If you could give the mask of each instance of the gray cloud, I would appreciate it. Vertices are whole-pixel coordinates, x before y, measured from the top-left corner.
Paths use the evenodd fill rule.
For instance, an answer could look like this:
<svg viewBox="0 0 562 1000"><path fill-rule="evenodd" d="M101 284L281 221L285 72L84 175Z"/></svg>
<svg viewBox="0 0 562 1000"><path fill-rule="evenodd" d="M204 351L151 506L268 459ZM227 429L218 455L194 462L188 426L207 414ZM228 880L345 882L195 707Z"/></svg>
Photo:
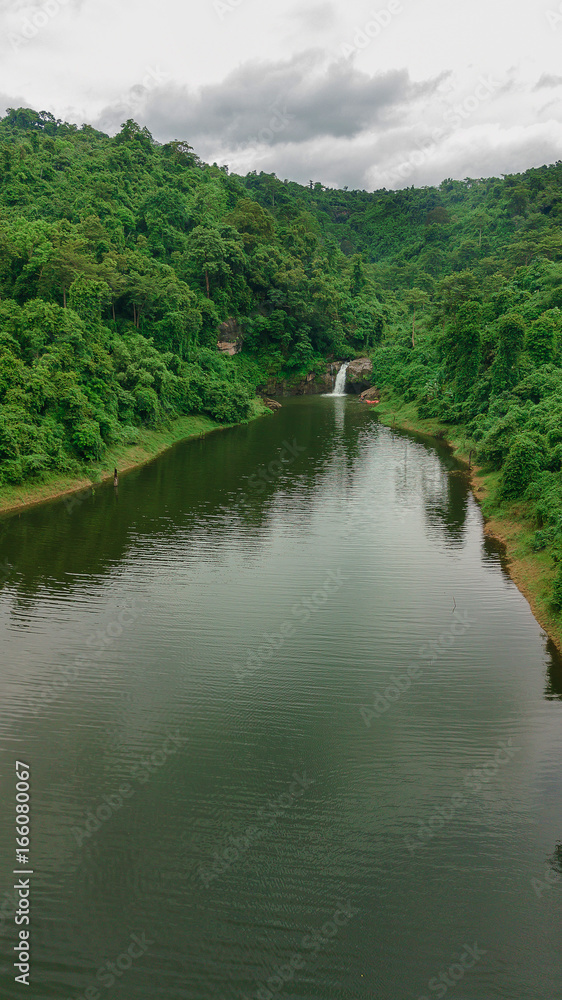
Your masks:
<svg viewBox="0 0 562 1000"><path fill-rule="evenodd" d="M482 176L513 172L562 158L562 126L555 108L562 79L547 62L526 81L510 65L496 77L496 71L483 73L476 64L463 74L435 62L435 72L415 81L399 60L387 63L386 71L367 72L357 66L365 60L338 58L319 48L307 48L284 58L242 61L236 68L223 71L221 80L200 86L181 82L159 68L174 69L162 53L153 62L140 60L120 94L117 84L106 92L118 95L96 115L83 109L70 112L52 102L0 94L0 106L43 107L80 125L84 119L111 135L130 117L147 126L158 141L185 138L205 161L227 163L235 171L264 170L305 183L311 178L329 185L372 189L439 183L445 177ZM286 11L285 22L302 25L302 37L319 35L314 26L332 24L336 12L332 2ZM369 50L374 66L379 65L376 46ZM18 89L27 91L29 86L20 80Z"/></svg>
<svg viewBox="0 0 562 1000"><path fill-rule="evenodd" d="M0 114L4 116L8 108L28 107L32 106L26 98L21 95L15 95L0 91ZM35 109L39 111L44 109Z"/></svg>
<svg viewBox="0 0 562 1000"><path fill-rule="evenodd" d="M187 137L192 144L213 141L226 148L235 149L260 141L272 144L302 143L318 137L353 138L370 128L387 129L403 107L435 92L441 78L415 83L405 69L393 70L372 76L358 70L351 61L343 60L326 65L324 55L318 50L308 50L287 61L264 63L247 63L229 74L221 83L207 86L196 92L174 85L160 86L148 92L141 112L156 137ZM126 102L103 109L96 124L100 127L118 127L126 111Z"/></svg>
<svg viewBox="0 0 562 1000"><path fill-rule="evenodd" d="M562 77L549 74L542 74L534 89L536 91L545 88L553 89L562 85Z"/></svg>

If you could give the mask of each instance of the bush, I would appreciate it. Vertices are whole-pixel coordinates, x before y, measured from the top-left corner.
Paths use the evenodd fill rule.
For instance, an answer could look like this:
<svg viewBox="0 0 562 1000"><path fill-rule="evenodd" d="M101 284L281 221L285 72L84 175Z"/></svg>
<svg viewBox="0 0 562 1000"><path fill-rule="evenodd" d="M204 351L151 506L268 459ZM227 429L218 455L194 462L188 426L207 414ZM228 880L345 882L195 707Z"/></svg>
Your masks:
<svg viewBox="0 0 562 1000"><path fill-rule="evenodd" d="M104 447L103 441L101 437L99 425L93 420L87 419L79 423L72 434L72 441L76 449L81 456L91 461L100 459L103 455Z"/></svg>
<svg viewBox="0 0 562 1000"><path fill-rule="evenodd" d="M562 610L562 564L561 564L558 571L557 577L556 577L553 589L553 604L558 610Z"/></svg>
<svg viewBox="0 0 562 1000"><path fill-rule="evenodd" d="M158 422L160 414L160 409L158 397L154 389L147 386L138 386L135 392L135 398L136 410L141 420L151 426L155 426Z"/></svg>
<svg viewBox="0 0 562 1000"><path fill-rule="evenodd" d="M214 376L207 376L202 383L202 407L211 417L219 422L232 423L245 419L249 416L252 398L244 385L240 382L233 381L228 386Z"/></svg>
<svg viewBox="0 0 562 1000"><path fill-rule="evenodd" d="M22 482L24 477L23 469L21 460L19 458L11 460L2 463L0 470L0 478L2 482L10 484L18 484Z"/></svg>
<svg viewBox="0 0 562 1000"><path fill-rule="evenodd" d="M525 434L521 434L513 441L504 466L502 475L501 496L505 499L515 499L523 495L529 485L539 472L541 468L541 462L540 449L536 440Z"/></svg>

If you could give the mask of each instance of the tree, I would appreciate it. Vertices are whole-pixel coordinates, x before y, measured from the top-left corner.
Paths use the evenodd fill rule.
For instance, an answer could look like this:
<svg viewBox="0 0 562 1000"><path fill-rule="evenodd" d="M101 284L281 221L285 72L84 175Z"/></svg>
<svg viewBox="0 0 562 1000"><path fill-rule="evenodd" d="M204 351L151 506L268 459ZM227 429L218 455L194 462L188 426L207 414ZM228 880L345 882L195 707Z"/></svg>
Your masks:
<svg viewBox="0 0 562 1000"><path fill-rule="evenodd" d="M351 265L352 269L351 276L351 282L350 289L352 296L357 296L366 285L366 277L363 262L361 255L354 255L351 259Z"/></svg>
<svg viewBox="0 0 562 1000"><path fill-rule="evenodd" d="M555 345L555 338L557 330L557 325L553 317L548 315L548 313L544 313L531 324L527 332L526 341L526 348L536 365L541 365L549 363L553 361Z"/></svg>
<svg viewBox="0 0 562 1000"><path fill-rule="evenodd" d="M111 299L111 290L105 282L97 278L92 279L80 274L71 285L69 291L69 305L81 318L89 331L100 332L102 311L109 305Z"/></svg>
<svg viewBox="0 0 562 1000"><path fill-rule="evenodd" d="M427 213L426 220L426 225L448 225L451 221L451 217L447 209L442 206L437 206Z"/></svg>
<svg viewBox="0 0 562 1000"><path fill-rule="evenodd" d="M522 185L518 185L511 191L508 203L508 207L511 212L516 215L523 215L527 207L528 193L527 189Z"/></svg>
<svg viewBox="0 0 562 1000"><path fill-rule="evenodd" d="M414 288L406 290L404 294L404 302L411 308L413 313L412 324L412 347L415 348L415 333L416 309L421 309L429 303L429 297L427 293L421 289L414 287Z"/></svg>
<svg viewBox="0 0 562 1000"><path fill-rule="evenodd" d="M540 470L541 466L540 450L537 445L537 441L528 434L520 434L513 441L502 472L501 494L503 498L511 500L519 498L525 491Z"/></svg>
<svg viewBox="0 0 562 1000"><path fill-rule="evenodd" d="M459 308L455 323L455 332L457 341L458 357L456 368L456 382L458 399L464 400L475 382L479 371L481 348L480 326L481 320L481 308L477 302L465 302Z"/></svg>
<svg viewBox="0 0 562 1000"><path fill-rule="evenodd" d="M482 234L483 230L489 227L492 221L490 215L486 212L482 210L478 210L472 215L471 224L478 232L478 244L480 248L482 244Z"/></svg>
<svg viewBox="0 0 562 1000"><path fill-rule="evenodd" d="M525 338L525 324L523 318L517 313L508 313L500 318L498 325L499 339L499 349L498 353L502 371L508 384L512 384L516 381L518 365Z"/></svg>
<svg viewBox="0 0 562 1000"><path fill-rule="evenodd" d="M129 144L135 144L146 151L152 151L154 141L150 132L146 127L141 128L133 119L128 119L121 127L121 131L115 136L114 141L116 145Z"/></svg>
<svg viewBox="0 0 562 1000"><path fill-rule="evenodd" d="M245 266L245 257L241 245L241 237L230 227L225 228L198 226L189 235L187 242L188 259L193 263L195 272L204 277L207 297L211 298L211 278L217 286L223 284L236 273L242 271Z"/></svg>
<svg viewBox="0 0 562 1000"><path fill-rule="evenodd" d="M242 236L245 252L252 253L258 245L271 244L274 238L275 226L272 216L257 203L248 198L243 198L238 201L235 209L225 217L225 222L236 229Z"/></svg>
<svg viewBox="0 0 562 1000"><path fill-rule="evenodd" d="M472 270L464 270L447 276L440 281L438 287L438 295L441 301L444 316L450 315L454 316L462 303L470 300L474 301L477 297L478 279Z"/></svg>

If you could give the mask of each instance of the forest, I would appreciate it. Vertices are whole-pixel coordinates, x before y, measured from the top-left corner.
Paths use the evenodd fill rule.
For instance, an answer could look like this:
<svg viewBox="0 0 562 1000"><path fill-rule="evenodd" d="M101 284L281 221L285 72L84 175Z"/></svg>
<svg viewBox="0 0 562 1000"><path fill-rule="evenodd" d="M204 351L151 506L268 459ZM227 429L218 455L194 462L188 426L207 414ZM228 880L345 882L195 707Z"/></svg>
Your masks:
<svg viewBox="0 0 562 1000"><path fill-rule="evenodd" d="M521 507L533 526L531 546L559 566L552 593L553 608L562 608L562 162L498 178L445 179L439 186L370 192L330 189L312 180L305 186L264 173L235 176L226 165L204 164L186 140L157 143L146 129L129 119L115 137L55 119L50 113L11 108L0 122L0 487L81 470L116 442L134 443L139 427L163 427L182 414L203 413L222 423L248 419L257 389L271 376L297 376L321 369L327 360L371 355L376 385L414 404L420 416L462 429L479 463L497 472L497 502ZM216 352L220 325L231 318L243 333L243 351L231 359Z"/></svg>

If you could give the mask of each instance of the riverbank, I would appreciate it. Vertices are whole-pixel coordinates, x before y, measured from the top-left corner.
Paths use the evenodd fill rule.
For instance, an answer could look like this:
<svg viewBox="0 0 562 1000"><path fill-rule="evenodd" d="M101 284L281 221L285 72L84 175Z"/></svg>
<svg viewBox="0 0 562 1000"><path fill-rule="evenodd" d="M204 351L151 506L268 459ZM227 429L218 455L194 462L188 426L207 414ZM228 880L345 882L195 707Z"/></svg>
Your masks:
<svg viewBox="0 0 562 1000"><path fill-rule="evenodd" d="M473 464L472 459L477 447L461 426L444 424L435 419L420 419L415 404L406 402L394 393L383 391L377 413L381 422L390 427L413 431L447 444L454 457L466 466L470 476L472 492L483 513L485 533L501 543L505 551L505 564L510 576L529 603L534 616L557 648L562 654L562 619L553 610L550 599L557 569L549 551L535 552L530 545L537 527L528 514L524 503L501 503L497 498L500 472Z"/></svg>
<svg viewBox="0 0 562 1000"><path fill-rule="evenodd" d="M84 464L81 474L62 475L57 473L21 485L3 486L0 490L0 514L5 514L81 491L113 478L113 471L116 467L119 474L124 474L155 459L174 445L185 440L202 437L214 431L221 430L235 425L219 423L204 415L194 414L175 419L166 429L156 430L138 427L138 436L134 444L121 444L108 448L101 461ZM250 420L272 412L256 398Z"/></svg>

